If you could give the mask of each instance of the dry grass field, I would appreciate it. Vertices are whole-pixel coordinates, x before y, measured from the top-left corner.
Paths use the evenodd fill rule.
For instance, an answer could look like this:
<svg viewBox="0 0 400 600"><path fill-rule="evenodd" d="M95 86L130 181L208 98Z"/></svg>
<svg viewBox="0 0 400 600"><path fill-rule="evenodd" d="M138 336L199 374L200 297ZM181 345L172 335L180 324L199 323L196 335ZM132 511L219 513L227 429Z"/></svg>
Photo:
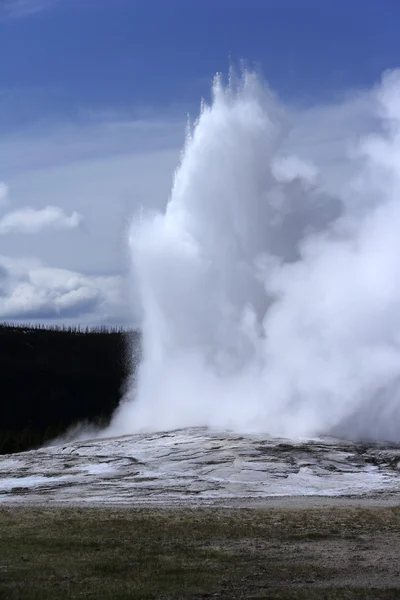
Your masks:
<svg viewBox="0 0 400 600"><path fill-rule="evenodd" d="M318 508L178 508L8 507L0 509L0 599L5 600L60 600L81 599L104 600L196 599L205 598L221 599L320 600L400 599L400 507L327 506Z"/></svg>

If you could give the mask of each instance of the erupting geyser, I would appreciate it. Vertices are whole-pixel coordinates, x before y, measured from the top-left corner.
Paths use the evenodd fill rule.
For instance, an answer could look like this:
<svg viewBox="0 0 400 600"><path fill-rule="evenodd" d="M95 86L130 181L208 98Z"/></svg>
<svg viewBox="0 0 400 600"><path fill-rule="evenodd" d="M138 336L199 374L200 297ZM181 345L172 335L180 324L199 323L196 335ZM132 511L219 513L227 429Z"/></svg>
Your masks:
<svg viewBox="0 0 400 600"><path fill-rule="evenodd" d="M293 437L334 434L400 440L400 75L396 72L387 75L375 93L382 125L380 133L362 140L356 161L358 171L339 199L322 192L316 167L284 152L286 130L281 107L256 75L247 72L224 88L219 76L214 80L212 105L203 104L197 121L190 130L165 213L138 217L132 225L129 239L135 276L143 310L143 360L134 385L115 415L111 427L112 434L193 426L204 426Z"/></svg>

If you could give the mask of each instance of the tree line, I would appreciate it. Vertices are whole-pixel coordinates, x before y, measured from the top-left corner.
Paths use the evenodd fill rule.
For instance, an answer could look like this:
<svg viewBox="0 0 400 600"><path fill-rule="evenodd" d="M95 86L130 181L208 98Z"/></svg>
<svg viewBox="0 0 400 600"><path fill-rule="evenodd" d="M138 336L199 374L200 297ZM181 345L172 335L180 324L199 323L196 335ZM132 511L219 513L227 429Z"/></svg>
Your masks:
<svg viewBox="0 0 400 600"><path fill-rule="evenodd" d="M55 326L49 327L3 323L0 328L0 454L24 451L44 444L78 423L87 422L106 425L120 401L126 381L137 365L140 353L140 333L136 331L127 331L121 328L83 328L67 326Z"/></svg>

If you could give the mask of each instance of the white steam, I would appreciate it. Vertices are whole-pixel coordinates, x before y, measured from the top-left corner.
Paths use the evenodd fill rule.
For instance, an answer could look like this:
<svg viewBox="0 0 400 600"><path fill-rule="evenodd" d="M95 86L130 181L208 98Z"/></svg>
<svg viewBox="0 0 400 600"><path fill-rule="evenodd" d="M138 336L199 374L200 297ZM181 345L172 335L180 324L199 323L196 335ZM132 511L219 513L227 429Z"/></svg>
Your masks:
<svg viewBox="0 0 400 600"><path fill-rule="evenodd" d="M384 133L361 141L356 161L360 172L347 186L342 198L334 198L322 192L316 168L297 157L283 154L286 131L281 108L256 75L245 72L239 81L224 87L218 77L214 81L212 106L205 105L188 138L165 213L136 218L129 235L132 258L143 310L143 360L134 386L114 416L110 431L116 433L194 426L207 426L290 436L328 434L400 439L400 75L396 72L387 75L376 91Z"/></svg>

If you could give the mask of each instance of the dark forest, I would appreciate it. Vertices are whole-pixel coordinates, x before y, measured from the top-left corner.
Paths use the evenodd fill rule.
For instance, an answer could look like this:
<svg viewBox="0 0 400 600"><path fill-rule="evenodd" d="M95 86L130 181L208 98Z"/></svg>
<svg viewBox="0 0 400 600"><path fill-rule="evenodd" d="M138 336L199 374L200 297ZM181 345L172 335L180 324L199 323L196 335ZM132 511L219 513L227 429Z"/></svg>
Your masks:
<svg viewBox="0 0 400 600"><path fill-rule="evenodd" d="M129 375L134 371L139 356L140 334L134 331L128 332L121 329L57 327L50 328L7 324L0 324L0 454L18 452L36 448L62 434L70 428L81 423L91 423L99 425L106 425L119 402Z"/></svg>

